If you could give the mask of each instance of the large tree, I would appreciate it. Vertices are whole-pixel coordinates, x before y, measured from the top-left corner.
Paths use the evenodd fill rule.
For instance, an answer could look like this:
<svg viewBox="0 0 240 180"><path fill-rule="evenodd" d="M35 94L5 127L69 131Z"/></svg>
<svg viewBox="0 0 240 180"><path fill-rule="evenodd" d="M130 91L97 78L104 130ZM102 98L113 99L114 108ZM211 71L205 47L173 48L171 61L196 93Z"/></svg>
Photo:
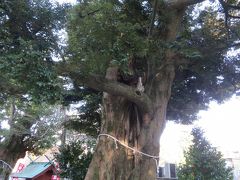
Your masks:
<svg viewBox="0 0 240 180"><path fill-rule="evenodd" d="M26 151L37 151L43 147L48 147L52 142L50 141L51 137L46 138L46 135L52 136L53 132L52 129L54 122L50 120L58 120L55 112L58 108L49 105L60 100L60 89L59 82L51 64L53 55L59 50L57 31L63 28L65 20L65 6L55 5L46 0L41 0L37 1L31 0L12 0L10 1L0 0L0 92L0 146L0 159L6 162L12 166L16 163L17 159L23 157ZM8 127L2 126L3 121Z"/></svg>
<svg viewBox="0 0 240 180"><path fill-rule="evenodd" d="M214 100L221 102L239 90L239 62L237 58L238 54L228 56L227 51L238 48L239 30L238 4L234 1L217 1L204 11L196 6L204 0L182 0L144 1L126 0L122 1L84 0L75 6L69 15L69 22L67 27L69 47L65 55L61 54L62 60L56 62L52 61L52 52L55 48L53 43L44 43L55 39L50 28L61 24L60 20L45 26L51 21L46 21L40 26L35 26L35 21L39 20L38 16L30 16L31 21L21 21L25 14L15 14L18 9L7 11L12 1L3 1L6 5L2 9L10 14L1 16L1 33L4 35L1 60L1 81L5 83L1 88L3 92L15 94L27 94L32 97L54 103L61 96L63 101L93 100L93 95L102 95L102 103L101 110L102 116L100 133L110 135L120 141L118 142L105 136L101 136L85 179L89 180L96 179L127 179L148 180L155 179L156 173L156 165L154 159L138 154L137 150L155 156L159 155L159 139L164 129L167 119L185 123L189 123L196 118L196 114L199 110L207 108L209 101ZM97 128L100 109L99 103L94 102L94 113L88 113ZM31 8L40 15L45 11L40 8L34 9L36 1L14 1L16 5L20 2L35 2ZM119 142L135 149L135 152L121 145L116 146ZM83 119L82 124L88 124L88 118L82 114ZM69 83L61 88L59 79ZM52 15L46 15L47 20ZM30 37L36 37L33 41ZM84 101L82 105L88 105ZM82 97L84 91L86 96ZM49 27L47 32L45 27Z"/></svg>
<svg viewBox="0 0 240 180"><path fill-rule="evenodd" d="M233 2L220 1L220 4L214 3L204 11L194 5L203 1L187 0L161 1L81 1L70 14L68 27L69 43L69 57L64 59L57 67L60 74L71 78L75 92L80 92L86 87L104 92L102 102L102 111L101 134L110 134L113 138L101 136L85 179L89 180L96 179L156 179L156 165L154 159L137 153L137 150L157 157L159 153L159 139L164 129L167 119L189 124L196 117L196 113L202 109L206 109L209 101L214 100L221 102L239 90L239 62L237 58L238 54L228 56L227 51L238 48L239 34L238 30L239 24L238 12L239 6ZM125 145L134 148L135 152L121 145L116 146L116 139Z"/></svg>

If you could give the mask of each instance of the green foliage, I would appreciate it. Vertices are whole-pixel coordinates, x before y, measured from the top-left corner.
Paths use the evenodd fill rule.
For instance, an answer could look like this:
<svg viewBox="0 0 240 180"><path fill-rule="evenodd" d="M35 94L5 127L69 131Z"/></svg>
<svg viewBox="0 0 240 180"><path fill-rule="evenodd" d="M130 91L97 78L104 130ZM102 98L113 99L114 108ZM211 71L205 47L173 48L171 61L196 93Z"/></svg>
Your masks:
<svg viewBox="0 0 240 180"><path fill-rule="evenodd" d="M184 17L182 28L178 34L175 41L170 43L165 41L167 31L166 27L171 19L172 14L161 9L154 24L152 36L149 38L149 27L152 17L152 7L147 1L100 1L88 0L77 4L69 13L67 27L69 48L65 60L83 74L95 73L104 75L108 66L117 66L122 74L127 77L131 75L139 76L148 75L150 82L162 64L167 50L171 49L176 53L179 59L191 62L186 64L177 62L176 69L176 77L172 89L172 94L168 106L167 119L183 123L190 123L195 119L198 111L206 108L211 100L222 102L234 94L239 88L239 63L236 56L229 58L226 53L230 46L238 39L238 21L234 22L233 31L227 33L224 22L218 9L208 8L200 13L198 17L193 16L193 7L189 8ZM60 48L57 43L58 39L56 32L65 25L65 12L67 8L57 5L53 5L46 0L36 1L32 0L24 1L1 1L0 21L1 25L0 32L1 36L0 45L0 80L3 87L12 87L7 89L1 87L0 101L5 102L6 94L28 94L30 98L36 102L43 101L53 103L62 98L62 87L54 68L52 57ZM96 112L98 108L93 104L94 109L85 110ZM99 104L101 93L94 104ZM84 89L75 89L79 92Z"/></svg>
<svg viewBox="0 0 240 180"><path fill-rule="evenodd" d="M151 92L147 95L154 96L153 87L151 90L151 83L160 69L165 66L164 60L169 50L175 53L174 59L176 75L171 89L172 93L168 105L167 119L183 123L190 123L195 119L199 110L207 108L209 102L213 100L221 102L233 95L240 87L240 64L237 56L227 56L227 52L233 44L239 40L239 21L231 22L231 31L226 30L225 24L222 18L223 14L215 9L208 8L200 13L198 17L194 16L193 6L189 8L184 16L183 25L174 42L165 42L169 30L167 26L175 13L167 12L163 3L158 10L151 36L149 36L149 27L151 23L153 9L149 1L119 1L85 0L76 5L69 13L67 27L69 47L64 61L73 67L70 71L78 71L83 74L95 73L104 75L108 66L118 66L121 77L136 77L145 75L149 78L144 83L146 92ZM10 1L0 1L0 103L6 105L9 95L21 99L21 103L54 103L59 102L67 104L80 101L84 105L80 108L81 113L69 126L73 128L77 128L86 133L96 136L100 125L100 105L102 93L74 85L71 90L64 88L55 69L57 63L53 61L53 55L58 53L61 48L58 43L58 31L64 27L66 20L65 16L67 7L52 4L47 0L12 0ZM29 123L19 118L18 128L23 124ZM122 78L121 82L134 87L136 83L128 83ZM7 134L5 130L0 133Z"/></svg>
<svg viewBox="0 0 240 180"><path fill-rule="evenodd" d="M231 45L235 43L236 38L233 32L229 32L229 37L226 29L224 21L221 17L222 14L215 8L206 8L206 10L200 12L199 16L194 15L191 8L190 8L183 21L185 27L183 32L179 33L179 36L174 44L173 49L184 57L183 59L191 62L187 65L183 63L176 70L176 77L172 89L172 94L168 108L168 119L172 119L178 122L187 124L192 122L197 116L198 111L202 109L207 109L209 102L214 100L220 103L229 98L239 90L240 79L239 66L240 65L238 61L239 53L229 57L226 52L231 49ZM239 22L236 22L236 27Z"/></svg>
<svg viewBox="0 0 240 180"><path fill-rule="evenodd" d="M226 168L226 163L224 159L222 158L222 154L213 147L211 145L203 136L203 132L198 128L196 128L192 130L193 139L193 143L185 153L185 164L181 164L178 169L178 176L179 180L232 180L233 178L232 169L227 167Z"/></svg>
<svg viewBox="0 0 240 180"><path fill-rule="evenodd" d="M62 118L55 114L58 106L49 106L61 99L61 89L60 82L53 66L53 56L59 52L58 37L58 31L64 27L66 19L65 17L68 6L61 6L57 4L53 4L47 0L18 0L4 1L0 0L0 5L0 95L0 101L1 105L0 109L0 151L4 153L4 157L8 163L8 159L12 163L19 158L25 155L25 151L30 151L36 153L40 153L43 149L51 147L56 141L56 129L57 125ZM4 127L3 124L7 125L9 127Z"/></svg>
<svg viewBox="0 0 240 180"><path fill-rule="evenodd" d="M0 109L0 124L4 123L8 127L0 126L0 149L4 150L8 149L9 152L13 151L14 152L19 148L24 151L28 150L35 153L41 153L42 150L52 147L52 145L56 143L57 139L57 134L56 132L60 126L64 115L60 112L60 108L57 106L50 106L46 104L42 104L40 105L24 99L13 98L9 98L4 105ZM18 143L13 144L13 141L17 141L19 139ZM15 139L12 138L15 137Z"/></svg>
<svg viewBox="0 0 240 180"><path fill-rule="evenodd" d="M106 69L110 64L113 66L118 66L129 74L127 66L128 64L128 59L135 55L143 57L147 54L148 48L146 37L146 33L142 27L146 25L148 22L147 16L143 10L140 2L135 1L124 4L101 1L85 1L87 2L78 4L72 11L69 16L68 32L69 36L69 48L72 59L79 67L82 73L96 72L104 74Z"/></svg>
<svg viewBox="0 0 240 180"><path fill-rule="evenodd" d="M195 7L189 7L185 14L182 24L181 31L177 34L176 41L172 42L166 42L167 28L167 24L172 20L173 12L166 12L163 4L156 17L151 37L149 37L149 28L152 17L152 6L146 1L100 1L89 0L80 3L73 8L69 15L68 31L69 39L69 63L74 64L82 74L95 73L104 75L108 66L117 66L120 70L120 74L127 77L130 75L141 76L146 73L149 76L148 83L154 78L156 72L162 67L167 50L170 49L176 53L176 58L184 63L176 61L176 74L172 89L172 94L168 105L167 114L167 119L186 124L190 123L197 118L197 114L199 110L207 109L210 101L215 100L220 103L232 96L239 88L240 81L239 64L237 56L227 56L227 52L234 43L238 40L239 34L237 34L239 22L235 21L231 31L227 31L224 20L221 18L223 14L216 8L207 8L204 10L198 10L199 14L197 17Z"/></svg>
<svg viewBox="0 0 240 180"><path fill-rule="evenodd" d="M72 142L67 145L61 147L60 149L60 153L56 155L56 158L59 163L61 172L61 177L64 177L74 179L82 180L84 179L87 172L87 170L92 158L93 149L95 146L95 140L88 140L85 139L74 142Z"/></svg>
<svg viewBox="0 0 240 180"><path fill-rule="evenodd" d="M33 100L37 102L44 101L51 101L53 102L60 98L60 89L56 74L52 66L52 62L53 53L57 53L58 47L57 43L58 39L56 32L62 28L65 20L64 16L66 7L51 4L48 0L38 0L40 1L32 0L14 0L10 1L0 1L0 34L1 38L0 43L0 76L2 81L8 86L16 86L18 90L18 94L29 94ZM7 93L16 94L16 92L1 92L1 94Z"/></svg>
<svg viewBox="0 0 240 180"><path fill-rule="evenodd" d="M101 102L102 93L96 91L92 89L86 88L82 88L80 92L76 95L74 92L70 93L64 95L64 102L67 103L71 103L80 101L82 105L78 108L79 114L80 115L70 118L68 122L65 123L65 127L69 129L72 129L78 132L87 134L96 138L100 131L101 119L101 106L100 108Z"/></svg>

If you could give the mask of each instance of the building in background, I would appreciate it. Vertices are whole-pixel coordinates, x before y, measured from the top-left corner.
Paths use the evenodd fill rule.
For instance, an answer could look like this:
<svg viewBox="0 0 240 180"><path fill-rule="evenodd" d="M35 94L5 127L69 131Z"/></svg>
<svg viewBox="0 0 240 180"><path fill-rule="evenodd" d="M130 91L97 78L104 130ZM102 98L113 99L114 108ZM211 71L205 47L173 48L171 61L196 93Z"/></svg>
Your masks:
<svg viewBox="0 0 240 180"><path fill-rule="evenodd" d="M19 172L18 172L11 174L11 179L14 180L51 180L60 180L60 178L55 174L57 174L57 170L55 166L52 162L32 162L24 168Z"/></svg>
<svg viewBox="0 0 240 180"><path fill-rule="evenodd" d="M229 152L225 152L224 155L224 159L226 160L227 164L227 166L233 168L233 172L234 178L233 180L240 180L240 152L238 151L231 151Z"/></svg>
<svg viewBox="0 0 240 180"><path fill-rule="evenodd" d="M45 152L42 156L35 157L27 153L26 154L24 158L19 159L14 168L10 177L11 180L60 180L60 178L58 175L59 170L58 167L57 163L53 161L55 153L59 152L57 147L53 147Z"/></svg>
<svg viewBox="0 0 240 180"><path fill-rule="evenodd" d="M176 169L176 165L172 163L163 163L165 164L161 164L158 169L158 178L156 179L161 180L176 180L177 178Z"/></svg>
<svg viewBox="0 0 240 180"><path fill-rule="evenodd" d="M191 125L187 125L189 126L184 125L176 124L172 122L168 122L165 129L160 141L161 146L160 153L160 167L159 172L160 172L159 176L163 176L160 180L164 180L167 178L171 178L171 176L169 176L170 164L172 164L176 165L175 167L180 163L184 163L184 150L188 150L187 149L190 145L192 140L191 131L193 126ZM234 148L228 144L224 147L220 146L216 147L218 151L219 151L223 154L223 158L226 160L227 166L233 168L233 170L234 180L240 180L240 150L238 146L234 147ZM237 141L236 144L238 143Z"/></svg>

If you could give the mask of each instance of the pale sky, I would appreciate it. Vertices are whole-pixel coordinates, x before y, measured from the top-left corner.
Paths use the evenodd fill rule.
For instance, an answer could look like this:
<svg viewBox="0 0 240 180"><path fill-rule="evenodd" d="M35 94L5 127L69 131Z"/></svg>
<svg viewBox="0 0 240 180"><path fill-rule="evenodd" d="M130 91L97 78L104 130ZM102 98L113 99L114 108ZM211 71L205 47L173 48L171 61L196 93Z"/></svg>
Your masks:
<svg viewBox="0 0 240 180"><path fill-rule="evenodd" d="M192 127L196 126L200 127L205 131L204 135L214 147L216 147L224 153L240 151L240 143L239 139L240 135L240 97L234 96L229 100L222 104L218 104L215 102L210 102L210 108L206 111L199 111L199 120L195 121L193 125L183 126L185 125L174 124L173 122L169 122L166 127L164 132L161 138L161 154L166 160L174 163L183 160L183 150L186 149L191 142L190 134Z"/></svg>
<svg viewBox="0 0 240 180"><path fill-rule="evenodd" d="M216 104L218 103L212 102L210 105L210 109L207 111L202 111L199 113L200 119L197 123L196 121L195 124L200 126L205 130L205 134L212 143L214 146L224 148L225 150L229 150L240 151L240 143L239 139L240 135L240 97L233 97L228 101L221 105Z"/></svg>

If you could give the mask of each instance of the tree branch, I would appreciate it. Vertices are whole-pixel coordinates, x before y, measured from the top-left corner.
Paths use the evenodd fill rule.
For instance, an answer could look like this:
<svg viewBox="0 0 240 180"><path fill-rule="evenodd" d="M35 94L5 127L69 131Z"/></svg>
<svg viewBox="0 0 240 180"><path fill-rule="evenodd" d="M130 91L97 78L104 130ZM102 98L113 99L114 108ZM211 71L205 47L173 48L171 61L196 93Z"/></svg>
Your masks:
<svg viewBox="0 0 240 180"><path fill-rule="evenodd" d="M139 93L136 88L114 81L105 79L104 77L97 75L93 75L93 74L86 76L88 77L81 78L78 73L71 72L70 74L70 78L74 80L77 84L82 85L86 85L86 86L94 89L99 91L103 91L113 95L122 96L137 104L143 111L147 112L151 112L152 110L152 103L148 96L144 93Z"/></svg>
<svg viewBox="0 0 240 180"><path fill-rule="evenodd" d="M191 5L197 4L202 2L205 0L164 0L164 2L168 7L172 8L181 9Z"/></svg>
<svg viewBox="0 0 240 180"><path fill-rule="evenodd" d="M154 23L156 15L157 8L158 0L154 0L153 12L150 26L149 31L148 37L151 37L153 28L154 27Z"/></svg>
<svg viewBox="0 0 240 180"><path fill-rule="evenodd" d="M153 110L153 105L151 100L148 96L147 94L139 92L136 88L118 82L114 80L109 80L102 76L94 74L84 75L78 72L69 69L65 66L58 70L59 73L60 71L60 75L69 77L79 86L84 86L100 91L106 92L112 95L120 96L124 97L133 102L141 108L145 113L149 113L151 114Z"/></svg>

